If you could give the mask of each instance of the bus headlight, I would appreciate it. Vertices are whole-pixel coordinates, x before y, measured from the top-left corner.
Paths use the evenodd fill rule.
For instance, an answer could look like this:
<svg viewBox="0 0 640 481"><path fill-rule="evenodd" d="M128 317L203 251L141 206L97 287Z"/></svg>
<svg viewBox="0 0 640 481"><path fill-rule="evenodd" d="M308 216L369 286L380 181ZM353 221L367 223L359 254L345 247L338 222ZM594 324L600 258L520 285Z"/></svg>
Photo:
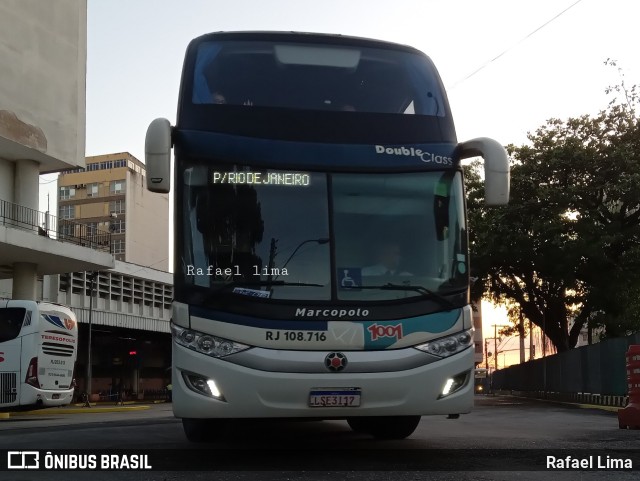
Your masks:
<svg viewBox="0 0 640 481"><path fill-rule="evenodd" d="M186 372L182 372L182 376L185 382L185 385L191 390L195 392L221 401L225 401L224 397L214 380L194 373Z"/></svg>
<svg viewBox="0 0 640 481"><path fill-rule="evenodd" d="M441 393L438 397L439 400L450 395L460 390L467 385L470 378L470 371L466 371L446 380L445 384Z"/></svg>
<svg viewBox="0 0 640 481"><path fill-rule="evenodd" d="M471 329L466 331L418 345L414 346L415 348L433 355L444 358L462 351L470 347L473 343L473 329Z"/></svg>
<svg viewBox="0 0 640 481"><path fill-rule="evenodd" d="M177 344L206 355L217 358L221 358L250 348L250 346L235 342L215 336L184 328L172 323L171 328L172 337Z"/></svg>

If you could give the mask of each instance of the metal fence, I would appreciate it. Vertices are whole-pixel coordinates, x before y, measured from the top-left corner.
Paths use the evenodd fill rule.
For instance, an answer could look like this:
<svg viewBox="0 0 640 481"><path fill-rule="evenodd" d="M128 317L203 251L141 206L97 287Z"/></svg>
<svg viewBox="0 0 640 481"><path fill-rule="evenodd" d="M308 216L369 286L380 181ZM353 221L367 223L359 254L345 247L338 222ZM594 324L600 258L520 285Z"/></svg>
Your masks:
<svg viewBox="0 0 640 481"><path fill-rule="evenodd" d="M629 345L640 344L640 332L623 338L608 339L598 343L549 356L506 368L493 373L492 386L494 390L507 390L511 391L567 394L588 393L603 396L623 396L627 393L626 366L625 354Z"/></svg>
<svg viewBox="0 0 640 481"><path fill-rule="evenodd" d="M63 242L82 246L101 251L111 252L111 233L99 230L90 226L65 219L60 219L55 216L2 200L0 200L0 225L27 230L39 235Z"/></svg>

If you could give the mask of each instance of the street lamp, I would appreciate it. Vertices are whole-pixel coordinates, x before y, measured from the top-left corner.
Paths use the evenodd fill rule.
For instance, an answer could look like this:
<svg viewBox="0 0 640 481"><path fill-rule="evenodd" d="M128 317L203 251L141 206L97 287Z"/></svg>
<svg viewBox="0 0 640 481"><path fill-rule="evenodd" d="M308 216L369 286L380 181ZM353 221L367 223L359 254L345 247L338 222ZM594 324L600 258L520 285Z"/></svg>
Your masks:
<svg viewBox="0 0 640 481"><path fill-rule="evenodd" d="M321 245L328 243L330 239L326 238L321 238L317 239L310 239L302 241L294 250L293 252L285 262L282 267L281 269L285 268L289 262L297 252L304 244L312 242L315 242Z"/></svg>
<svg viewBox="0 0 640 481"><path fill-rule="evenodd" d="M85 402L84 407L91 407L90 400L92 381L92 301L95 282L98 272L93 272L88 275L90 282L90 297L88 329L87 363L86 370L86 385Z"/></svg>
<svg viewBox="0 0 640 481"><path fill-rule="evenodd" d="M327 243L331 240L328 238L319 238L317 239L308 239L301 242L298 245L291 254L280 269L277 275L273 278L274 282L278 278L283 269L286 267L289 262L303 245L314 242L322 245Z"/></svg>

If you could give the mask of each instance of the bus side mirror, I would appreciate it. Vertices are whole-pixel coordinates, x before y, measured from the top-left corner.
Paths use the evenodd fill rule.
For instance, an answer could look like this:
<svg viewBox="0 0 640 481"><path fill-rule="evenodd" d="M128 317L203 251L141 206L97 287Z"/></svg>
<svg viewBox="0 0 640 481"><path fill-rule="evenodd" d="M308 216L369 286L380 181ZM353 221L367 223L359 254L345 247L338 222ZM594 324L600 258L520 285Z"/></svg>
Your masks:
<svg viewBox="0 0 640 481"><path fill-rule="evenodd" d="M146 134L145 143L145 156L147 187L150 192L167 193L170 191L170 168L171 148L172 144L171 139L171 126L169 121L163 118L159 118L152 121L149 126Z"/></svg>
<svg viewBox="0 0 640 481"><path fill-rule="evenodd" d="M510 172L508 156L503 146L495 140L488 138L477 138L459 144L457 148L457 153L460 159L462 159L479 156L483 157L485 170L485 204L491 206L508 205L510 185Z"/></svg>

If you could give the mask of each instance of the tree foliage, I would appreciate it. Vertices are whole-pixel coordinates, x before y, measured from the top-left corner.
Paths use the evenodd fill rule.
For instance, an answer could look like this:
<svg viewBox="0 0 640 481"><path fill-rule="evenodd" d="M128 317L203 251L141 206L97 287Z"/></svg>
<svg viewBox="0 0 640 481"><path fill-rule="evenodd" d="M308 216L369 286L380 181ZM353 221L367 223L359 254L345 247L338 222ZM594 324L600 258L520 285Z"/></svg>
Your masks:
<svg viewBox="0 0 640 481"><path fill-rule="evenodd" d="M639 306L640 302L640 123L634 107L638 104L635 86L628 90L623 83L607 90L624 94L623 102L615 101L596 116L586 115L564 121L552 119L528 136L529 144L507 148L511 158L511 198L508 207L485 209L478 164L472 164L466 171L473 275L479 278L474 294L484 291L496 302L508 301L517 307L511 309L514 318L520 313L544 330L559 352L574 347L583 326L602 326L609 338L640 328Z"/></svg>

